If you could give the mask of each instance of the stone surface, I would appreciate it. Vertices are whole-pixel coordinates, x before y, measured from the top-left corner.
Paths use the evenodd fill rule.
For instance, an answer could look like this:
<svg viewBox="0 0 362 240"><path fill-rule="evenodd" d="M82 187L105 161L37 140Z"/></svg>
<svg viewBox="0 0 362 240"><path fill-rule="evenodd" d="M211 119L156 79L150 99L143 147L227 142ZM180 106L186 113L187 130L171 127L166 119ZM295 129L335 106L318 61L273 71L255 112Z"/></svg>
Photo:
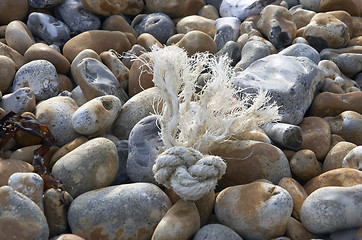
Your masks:
<svg viewBox="0 0 362 240"><path fill-rule="evenodd" d="M215 204L215 212L218 220L223 224L231 228L242 237L248 239L270 239L274 237L282 236L286 229L288 220L292 212L293 206L292 198L287 191L280 187L269 183L259 182L255 182L249 184L230 187L225 189L218 194Z"/></svg>
<svg viewBox="0 0 362 240"><path fill-rule="evenodd" d="M193 30L185 34L185 35L176 45L186 50L189 56L192 56L194 53L199 52L205 52L216 53L217 51L217 46L215 42L210 36L203 32L197 30Z"/></svg>
<svg viewBox="0 0 362 240"><path fill-rule="evenodd" d="M0 86L0 91L5 93L7 89L11 86L13 79L17 70L17 67L14 61L10 58L6 56L0 55L0 75L1 79Z"/></svg>
<svg viewBox="0 0 362 240"><path fill-rule="evenodd" d="M41 124L47 125L52 134L55 139L56 145L61 146L73 140L78 136L77 132L73 129L71 121L71 117L78 107L76 103L69 97L57 96L43 101L37 105L35 111L36 117Z"/></svg>
<svg viewBox="0 0 362 240"><path fill-rule="evenodd" d="M0 43L0 55L3 55L8 57L14 61L16 65L17 69L18 69L27 62L23 56L18 52L14 49L7 45L1 42Z"/></svg>
<svg viewBox="0 0 362 240"><path fill-rule="evenodd" d="M117 117L121 109L122 104L120 100L116 96L110 95L104 95L106 96L96 97L84 104L75 111L72 117L72 125L74 130L81 134L90 136L100 135L98 134L106 133Z"/></svg>
<svg viewBox="0 0 362 240"><path fill-rule="evenodd" d="M338 168L340 169L336 169L328 171L314 178L309 181L303 186L307 193L310 194L314 191L320 188L323 188L328 186L332 186L349 187L362 184L362 172L355 169L349 168Z"/></svg>
<svg viewBox="0 0 362 240"><path fill-rule="evenodd" d="M87 10L93 13L109 16L109 15L118 14L122 14L136 15L140 13L143 9L144 7L144 2L141 0L114 1L96 0L82 0L82 3Z"/></svg>
<svg viewBox="0 0 362 240"><path fill-rule="evenodd" d="M148 183L135 183L109 187L98 190L90 191L79 196L72 203L68 212L68 220L72 233L89 240L96 240L101 238L110 239L150 239L154 230L159 222L171 206L171 202L163 191L155 185Z"/></svg>
<svg viewBox="0 0 362 240"><path fill-rule="evenodd" d="M200 218L197 207L194 202L190 201L185 201L181 199L174 204L166 213L158 224L154 231L151 239L155 240L182 239L189 239L199 230L200 226Z"/></svg>
<svg viewBox="0 0 362 240"><path fill-rule="evenodd" d="M49 236L49 230L46 218L40 208L31 200L24 195L14 190L9 186L0 187L0 234L1 238L6 239L26 239L47 240Z"/></svg>
<svg viewBox="0 0 362 240"><path fill-rule="evenodd" d="M241 57L241 54L239 45L235 42L233 41L229 41L225 43L225 44L215 55L216 57L225 55L232 60L231 61L230 65L232 66L234 66L240 61Z"/></svg>
<svg viewBox="0 0 362 240"><path fill-rule="evenodd" d="M145 0L145 3L147 7L147 10L151 12L162 12L166 14L171 18L179 18L191 15L194 15L198 13L201 8L205 5L205 1L203 0L187 0L183 1L175 0L171 0L159 2L158 0Z"/></svg>
<svg viewBox="0 0 362 240"><path fill-rule="evenodd" d="M320 60L320 56L318 52L314 48L309 45L302 43L296 43L284 49L277 54L287 55L286 56L302 57L306 57L313 61L316 64L318 64Z"/></svg>
<svg viewBox="0 0 362 240"><path fill-rule="evenodd" d="M128 156L128 146L129 148L128 140L119 140L115 142L118 154L119 166L117 174L114 180L111 185L118 185L131 182L127 173L127 169L126 167Z"/></svg>
<svg viewBox="0 0 362 240"><path fill-rule="evenodd" d="M332 147L325 158L324 162L323 163L323 172L327 172L327 171L339 168L342 168L343 162L344 157L353 149L358 146L357 145L349 142L343 141L342 142L338 142L335 146Z"/></svg>
<svg viewBox="0 0 362 240"><path fill-rule="evenodd" d="M112 15L108 17L107 17L102 24L101 28L104 30L117 31L127 32L131 33L136 37L138 36L137 32L135 30L127 21L124 16L120 15Z"/></svg>
<svg viewBox="0 0 362 240"><path fill-rule="evenodd" d="M65 0L29 0L29 6L33 8L49 8L54 7L62 3Z"/></svg>
<svg viewBox="0 0 362 240"><path fill-rule="evenodd" d="M28 48L33 44L35 43L35 41L31 32L28 28L26 24L21 21L17 20L14 20L7 25L5 33L6 44L10 47L14 49L22 55L23 55Z"/></svg>
<svg viewBox="0 0 362 240"><path fill-rule="evenodd" d="M53 64L46 60L34 60L24 65L16 72L13 83L12 90L13 92L21 88L25 87L29 87L34 91L35 97L37 101L44 100L57 95L59 90L59 85L57 73L55 68Z"/></svg>
<svg viewBox="0 0 362 240"><path fill-rule="evenodd" d="M191 31L195 30L203 32L210 36L212 39L215 35L216 31L214 20L208 19L201 16L195 15L191 15L193 16L188 16L183 18L179 21L177 22L176 29L177 29L177 33L181 33L185 34Z"/></svg>
<svg viewBox="0 0 362 240"><path fill-rule="evenodd" d="M343 158L342 167L347 168L353 168L361 171L362 167L362 157L361 159L362 153L362 146L358 146L354 148Z"/></svg>
<svg viewBox="0 0 362 240"><path fill-rule="evenodd" d="M153 74L148 72L149 69L143 62L150 63L149 59L146 54L140 54L139 59L135 59L129 71L128 91L129 97L132 97L142 91L151 87L154 87L153 76Z"/></svg>
<svg viewBox="0 0 362 240"><path fill-rule="evenodd" d="M303 149L305 150L300 150L296 153L293 156L290 161L290 166L293 176L299 181L303 183L317 176L322 173L322 171L316 156L314 152L308 149Z"/></svg>
<svg viewBox="0 0 362 240"><path fill-rule="evenodd" d="M117 79L124 90L128 89L129 81L129 70L122 62L119 54L111 50L110 51L106 51L101 53L100 56L102 60L102 61L111 71Z"/></svg>
<svg viewBox="0 0 362 240"><path fill-rule="evenodd" d="M362 9L361 2L357 0L349 0L345 1L341 0L321 0L320 3L318 11L323 12L327 12L335 10L343 10L349 13L350 15L360 17L362 12Z"/></svg>
<svg viewBox="0 0 362 240"><path fill-rule="evenodd" d="M306 9L300 8L299 8L292 12L292 17L293 21L296 25L297 29L307 26L310 21L316 13L315 11L311 11Z"/></svg>
<svg viewBox="0 0 362 240"><path fill-rule="evenodd" d="M303 204L301 211L301 221L304 227L313 233L318 234L330 233L336 231L344 229L360 227L362 224L362 205L360 204L362 200L362 184L351 187L325 187L317 190L310 194Z"/></svg>
<svg viewBox="0 0 362 240"><path fill-rule="evenodd" d="M89 191L103 187L109 186L113 181L116 175L119 166L117 149L114 143L107 139L102 137L98 137L88 141L62 157L55 163L51 173L58 179L64 183L66 191L74 198L83 193Z"/></svg>
<svg viewBox="0 0 362 240"><path fill-rule="evenodd" d="M27 25L29 29L35 37L38 37L43 40L48 44L54 44L58 46L63 46L65 42L70 39L70 31L67 25L63 22L50 15L43 13L37 12L33 12L28 16Z"/></svg>
<svg viewBox="0 0 362 240"><path fill-rule="evenodd" d="M23 161L15 159L7 159L5 160L0 160L0 186L3 186L8 184L8 180L11 175L18 172L20 173L25 172L32 172L34 169L32 165Z"/></svg>
<svg viewBox="0 0 362 240"><path fill-rule="evenodd" d="M286 8L279 6L273 5L269 5L262 10L260 19L257 24L258 30L268 38L271 43L278 49L291 45L294 38L295 38L297 29L295 24L292 20L292 15Z"/></svg>
<svg viewBox="0 0 362 240"><path fill-rule="evenodd" d="M292 217L291 216L288 220L287 226L285 234L287 236L292 240L307 239L305 240L316 239L317 237L317 236L311 233L303 226L301 222Z"/></svg>
<svg viewBox="0 0 362 240"><path fill-rule="evenodd" d="M241 54L241 59L237 64L236 68L238 68L238 70L244 70L257 60L258 60L270 55L270 50L268 46L264 43L260 41L250 41L246 43L242 49Z"/></svg>
<svg viewBox="0 0 362 240"><path fill-rule="evenodd" d="M198 13L198 15L214 20L220 18L218 10L219 9L212 5L206 5L202 7Z"/></svg>
<svg viewBox="0 0 362 240"><path fill-rule="evenodd" d="M219 50L229 41L237 41L237 40L239 36L240 28L239 30L240 26L241 23L239 19L234 17L223 17L225 18L220 18L214 21L215 29L216 29L216 33L214 37L214 40L217 44Z"/></svg>
<svg viewBox="0 0 362 240"><path fill-rule="evenodd" d="M236 86L242 88L246 88L245 92L255 92L260 88L269 91L272 100L276 102L280 106L279 111L282 117L281 122L297 125L303 120L303 117L313 100L315 94L321 86L324 78L322 72L314 62L307 58L286 56L277 54L274 54L258 60L255 62L244 71L237 73L235 83Z"/></svg>
<svg viewBox="0 0 362 240"><path fill-rule="evenodd" d="M242 240L242 239L235 231L228 227L224 225L220 224L208 224L201 228L197 232L194 237L193 240Z"/></svg>
<svg viewBox="0 0 362 240"><path fill-rule="evenodd" d="M4 95L1 100L0 105L1 108L8 114L11 110L12 111L19 114L26 112L31 112L35 109L36 103L36 98L34 93L31 88L27 87L23 87L18 89L12 93Z"/></svg>
<svg viewBox="0 0 362 240"><path fill-rule="evenodd" d="M164 144L159 134L160 130L159 128L160 126L159 119L156 115L152 115L144 118L141 120L133 127L129 137L129 143L127 165L127 173L130 178L133 182L147 182L157 184L156 180L154 178L154 174L152 169L155 161L158 155L164 151Z"/></svg>
<svg viewBox="0 0 362 240"><path fill-rule="evenodd" d="M151 51L151 47L156 44L158 46L161 48L162 48L162 45L155 37L148 33L144 33L140 35L139 35L137 39L136 40L136 44L140 45L141 46L147 50L145 51Z"/></svg>
<svg viewBox="0 0 362 240"><path fill-rule="evenodd" d="M0 17L0 25L5 25L9 23L14 20L23 20L26 18L29 9L28 0L5 0L0 2L0 12L2 13Z"/></svg>
<svg viewBox="0 0 362 240"><path fill-rule="evenodd" d="M261 142L248 140L234 142L232 141L228 141L215 145L210 148L210 154L219 156L224 159L228 166L225 174L219 181L217 187L221 189L231 186L248 183L261 178L271 180L275 185L284 177L291 177L289 163L283 152L273 145Z"/></svg>
<svg viewBox="0 0 362 240"><path fill-rule="evenodd" d="M48 240L85 240L85 239L74 234L72 234L66 233L68 234L63 234L56 236L53 237Z"/></svg>

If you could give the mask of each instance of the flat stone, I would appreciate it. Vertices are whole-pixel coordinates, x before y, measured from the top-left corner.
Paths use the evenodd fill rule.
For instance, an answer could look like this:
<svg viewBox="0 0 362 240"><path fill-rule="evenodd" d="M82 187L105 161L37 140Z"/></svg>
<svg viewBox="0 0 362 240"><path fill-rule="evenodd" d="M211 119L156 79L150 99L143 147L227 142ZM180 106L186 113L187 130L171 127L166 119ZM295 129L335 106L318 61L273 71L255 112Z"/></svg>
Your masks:
<svg viewBox="0 0 362 240"><path fill-rule="evenodd" d="M72 233L89 240L96 240L101 238L110 239L129 239L133 238L142 240L151 239L154 229L171 206L171 202L163 191L155 185L148 183L134 183L132 184L125 184L117 186L113 186L87 192L74 199L68 211L68 220Z"/></svg>

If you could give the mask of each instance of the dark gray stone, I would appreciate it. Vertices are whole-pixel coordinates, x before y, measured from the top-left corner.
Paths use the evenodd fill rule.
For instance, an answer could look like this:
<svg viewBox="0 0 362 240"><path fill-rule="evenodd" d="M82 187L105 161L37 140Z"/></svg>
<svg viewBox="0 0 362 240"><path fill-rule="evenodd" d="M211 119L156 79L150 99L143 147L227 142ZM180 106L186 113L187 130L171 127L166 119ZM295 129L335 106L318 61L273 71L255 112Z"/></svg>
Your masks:
<svg viewBox="0 0 362 240"><path fill-rule="evenodd" d="M224 225L220 224L208 224L199 229L199 230L194 237L193 240L242 240L242 238L232 229Z"/></svg>
<svg viewBox="0 0 362 240"><path fill-rule="evenodd" d="M165 44L169 38L175 34L176 34L176 28L172 20L166 14L162 13L151 13L153 14L144 15L144 14L139 17L135 18L131 25L139 35L143 33L148 33L154 36L161 44Z"/></svg>
<svg viewBox="0 0 362 240"><path fill-rule="evenodd" d="M241 58L240 62L237 63L237 69L243 70L250 66L252 63L271 54L269 47L264 43L260 41L248 41L244 46L241 52Z"/></svg>
<svg viewBox="0 0 362 240"><path fill-rule="evenodd" d="M302 131L300 127L299 126L283 123L271 123L266 125L262 126L262 128L264 131L273 142L279 146L285 148L297 151L301 149L303 142L302 135Z"/></svg>
<svg viewBox="0 0 362 240"><path fill-rule="evenodd" d="M161 153L164 149L164 144L159 134L160 129L159 128L160 124L158 119L159 117L155 115L144 118L137 123L133 128L130 134L129 139L129 147L127 165L127 172L130 179L134 182L144 182L157 183L154 178L154 174L152 169L154 162L160 152Z"/></svg>
<svg viewBox="0 0 362 240"><path fill-rule="evenodd" d="M139 56L147 51L144 47L138 44L136 44L132 46L132 48L122 55L124 55L124 57L122 59L122 63L129 69L130 69L133 63L133 61L135 58L135 56Z"/></svg>
<svg viewBox="0 0 362 240"><path fill-rule="evenodd" d="M83 32L91 30L97 30L101 27L101 22L99 18L85 9L81 1L82 0L66 0L64 3L55 8L55 14L58 18L63 20L68 26L72 34L76 35Z"/></svg>
<svg viewBox="0 0 362 240"><path fill-rule="evenodd" d="M241 52L238 44L233 41L228 41L216 54L216 56L225 55L227 55L231 60L231 66L234 66L240 61L241 57Z"/></svg>
<svg viewBox="0 0 362 240"><path fill-rule="evenodd" d="M112 183L111 185L118 185L128 183L130 182L130 180L127 173L127 167L126 167L128 156L128 140L120 140L116 142L116 146L118 154L119 166L119 168L115 179Z"/></svg>
<svg viewBox="0 0 362 240"><path fill-rule="evenodd" d="M303 120L304 115L312 102L316 93L322 86L324 79L324 75L321 69L312 61L309 58L286 56L278 54L273 54L258 60L252 64L246 69L235 76L235 86L241 88L244 92L255 93L260 89L267 90L272 100L280 107L279 112L282 118L281 122L297 125Z"/></svg>
<svg viewBox="0 0 362 240"><path fill-rule="evenodd" d="M28 3L30 7L37 8L49 8L54 7L64 2L66 0L28 0Z"/></svg>
<svg viewBox="0 0 362 240"><path fill-rule="evenodd" d="M67 25L61 21L50 15L43 13L37 12L33 12L28 16L27 25L29 29L35 37L38 37L45 41L48 44L54 44L59 46L63 46L70 38L70 31Z"/></svg>
<svg viewBox="0 0 362 240"><path fill-rule="evenodd" d="M310 59L315 63L318 64L320 60L320 56L317 50L312 47L309 45L302 43L296 43L284 49L278 53L286 56L302 57L306 57Z"/></svg>

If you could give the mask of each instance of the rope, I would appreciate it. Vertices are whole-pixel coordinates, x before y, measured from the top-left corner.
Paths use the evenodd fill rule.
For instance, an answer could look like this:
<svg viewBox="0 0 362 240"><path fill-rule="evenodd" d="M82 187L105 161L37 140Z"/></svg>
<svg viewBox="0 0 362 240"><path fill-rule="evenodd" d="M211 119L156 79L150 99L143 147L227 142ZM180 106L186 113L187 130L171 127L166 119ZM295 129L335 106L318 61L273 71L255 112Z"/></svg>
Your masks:
<svg viewBox="0 0 362 240"><path fill-rule="evenodd" d="M204 156L199 152L192 148L188 148L180 146L176 146L168 149L158 156L153 167L154 176L157 182L164 185L168 188L172 188L182 199L195 201L207 194L210 190L215 188L218 180L225 174L226 168L226 164L220 157L208 155L209 156Z"/></svg>

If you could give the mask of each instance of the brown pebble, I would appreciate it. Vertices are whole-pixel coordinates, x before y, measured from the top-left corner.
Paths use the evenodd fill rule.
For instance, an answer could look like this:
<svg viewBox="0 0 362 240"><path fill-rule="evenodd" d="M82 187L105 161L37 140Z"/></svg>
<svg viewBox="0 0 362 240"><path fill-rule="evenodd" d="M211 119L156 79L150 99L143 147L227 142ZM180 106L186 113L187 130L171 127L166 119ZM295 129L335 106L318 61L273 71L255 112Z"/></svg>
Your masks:
<svg viewBox="0 0 362 240"><path fill-rule="evenodd" d="M217 46L214 40L210 36L203 32L195 30L194 30L185 34L185 35L176 45L186 50L189 56L191 56L197 52L205 52L207 51L211 53L216 53L217 51Z"/></svg>
<svg viewBox="0 0 362 240"><path fill-rule="evenodd" d="M102 30L117 31L127 32L132 33L135 37L139 37L137 33L131 26L124 17L123 17L119 15L112 15L108 17L107 17L103 23L101 28Z"/></svg>
<svg viewBox="0 0 362 240"><path fill-rule="evenodd" d="M23 20L27 17L29 8L28 1L29 0L1 0L0 3L0 25L4 25L9 23L14 20Z"/></svg>
<svg viewBox="0 0 362 240"><path fill-rule="evenodd" d="M153 74L146 72L147 69L148 71L148 67L144 65L142 61L137 59L133 63L131 68L129 71L129 84L128 91L129 97L131 97L142 91L146 89L154 86L153 78ZM139 57L145 60L143 61L149 61L149 60L144 53Z"/></svg>
<svg viewBox="0 0 362 240"><path fill-rule="evenodd" d="M152 35L148 33L144 33L140 35L139 35L137 39L136 44L137 44L143 47L148 51L150 51L152 46L155 44L159 47L162 48L162 44Z"/></svg>
<svg viewBox="0 0 362 240"><path fill-rule="evenodd" d="M8 180L10 176L14 173L19 172L33 172L34 170L33 166L30 164L26 162L20 160L12 159L8 159L4 160L0 160L0 186L3 186L8 184Z"/></svg>
<svg viewBox="0 0 362 240"><path fill-rule="evenodd" d="M6 29L5 36L8 47L9 46L17 51L21 54L22 54L23 56L26 51L31 45L35 44L35 41L32 34L25 23L22 22L17 20L14 20L8 24Z"/></svg>

